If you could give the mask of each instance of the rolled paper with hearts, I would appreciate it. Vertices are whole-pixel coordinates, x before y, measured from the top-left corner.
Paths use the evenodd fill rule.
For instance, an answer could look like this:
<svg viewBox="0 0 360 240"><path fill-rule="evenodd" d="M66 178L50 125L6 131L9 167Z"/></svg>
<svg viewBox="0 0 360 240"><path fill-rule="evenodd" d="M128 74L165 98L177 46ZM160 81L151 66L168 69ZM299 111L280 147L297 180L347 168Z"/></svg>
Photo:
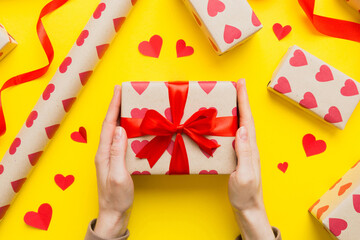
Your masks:
<svg viewBox="0 0 360 240"><path fill-rule="evenodd" d="M124 82L122 86L122 93L121 124L125 129L129 139L126 157L126 165L129 172L134 175L165 174L228 174L234 171L236 164L236 158L234 148L234 137L238 126L236 85L232 82L227 81L221 82L210 81L200 82Z"/></svg>
<svg viewBox="0 0 360 240"><path fill-rule="evenodd" d="M347 3L354 9L359 13L360 13L360 0L346 0Z"/></svg>
<svg viewBox="0 0 360 240"><path fill-rule="evenodd" d="M103 0L99 4L82 32L50 82L45 89L33 110L32 110L23 126L3 158L0 164L0 219L3 218L12 201L23 185L31 171L38 161L50 139L53 138L61 123L75 101L79 93L90 77L97 64L105 53L116 34L120 29L123 23L136 1L134 0Z"/></svg>
<svg viewBox="0 0 360 240"><path fill-rule="evenodd" d="M356 107L360 99L360 84L356 81L328 64L297 46L289 47L289 50L274 73L272 79L268 85L268 89L272 92L292 102L307 112L340 129L344 129L349 119Z"/></svg>
<svg viewBox="0 0 360 240"><path fill-rule="evenodd" d="M6 31L5 27L1 24L0 25L0 62L4 57L5 59L6 55L10 53L17 45L17 43L11 35Z"/></svg>

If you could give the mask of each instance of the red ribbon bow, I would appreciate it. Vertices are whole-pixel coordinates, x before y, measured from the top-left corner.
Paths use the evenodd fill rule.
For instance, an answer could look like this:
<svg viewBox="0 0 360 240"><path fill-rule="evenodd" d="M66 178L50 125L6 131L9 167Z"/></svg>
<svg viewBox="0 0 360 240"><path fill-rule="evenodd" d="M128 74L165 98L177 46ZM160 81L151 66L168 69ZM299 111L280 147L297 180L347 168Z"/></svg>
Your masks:
<svg viewBox="0 0 360 240"><path fill-rule="evenodd" d="M121 124L125 129L129 138L132 138L147 135L156 135L135 157L147 159L151 168L155 165L167 148L171 141L173 134L176 134L175 142L169 169L169 174L189 174L189 164L184 141L182 135L185 134L193 140L200 148L211 156L214 150L220 146L216 143L204 137L204 135L227 136L235 136L237 128L237 117L233 116L229 117L216 117L217 113L216 109L210 109L200 110L196 112L187 120L182 125L180 123L184 113L184 109L187 99L189 82L170 82L168 86L170 106L173 122L170 121L155 110L148 110L145 115L144 119L125 118L121 118Z"/></svg>

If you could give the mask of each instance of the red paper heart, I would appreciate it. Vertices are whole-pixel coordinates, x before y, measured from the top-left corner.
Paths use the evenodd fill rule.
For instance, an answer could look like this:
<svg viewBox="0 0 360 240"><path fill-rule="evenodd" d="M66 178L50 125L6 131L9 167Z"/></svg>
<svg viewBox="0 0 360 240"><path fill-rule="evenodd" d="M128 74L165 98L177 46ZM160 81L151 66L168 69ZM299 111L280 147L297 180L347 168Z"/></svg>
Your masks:
<svg viewBox="0 0 360 240"><path fill-rule="evenodd" d="M48 204L47 203L40 205L40 207L38 208L38 212L35 212L31 211L26 213L24 217L24 220L26 224L35 228L43 230L48 230L48 228L50 224L52 216L52 207Z"/></svg>
<svg viewBox="0 0 360 240"><path fill-rule="evenodd" d="M227 25L225 25L224 34L224 41L229 44L233 43L235 39L239 39L240 38L242 34L240 30L237 28L233 26Z"/></svg>
<svg viewBox="0 0 360 240"><path fill-rule="evenodd" d="M321 140L316 140L315 136L312 135L312 134L308 134L304 136L302 141L303 147L305 151L307 157L308 157L319 154L325 151L326 149L326 145L325 141Z"/></svg>
<svg viewBox="0 0 360 240"><path fill-rule="evenodd" d="M316 108L318 106L317 103L317 102L314 96L311 92L307 92L304 94L304 98L298 103L305 108L312 109L312 108Z"/></svg>
<svg viewBox="0 0 360 240"><path fill-rule="evenodd" d="M317 81L321 82L325 82L334 80L334 79L331 69L326 65L322 65L320 68L320 70L316 75L315 77Z"/></svg>
<svg viewBox="0 0 360 240"><path fill-rule="evenodd" d="M2 219L10 206L11 205L7 205L0 207L0 221Z"/></svg>
<svg viewBox="0 0 360 240"><path fill-rule="evenodd" d="M138 141L140 140L136 140L131 143L131 147L134 153L137 154L141 151L144 146L149 142L148 140Z"/></svg>
<svg viewBox="0 0 360 240"><path fill-rule="evenodd" d="M174 146L174 142L172 139L171 141L167 148L167 152L171 155L172 155Z"/></svg>
<svg viewBox="0 0 360 240"><path fill-rule="evenodd" d="M258 18L254 12L252 12L252 24L256 27L260 26L261 24L260 20Z"/></svg>
<svg viewBox="0 0 360 240"><path fill-rule="evenodd" d="M12 155L16 153L17 149L20 145L21 143L21 139L19 138L15 138L11 145L9 149L9 154Z"/></svg>
<svg viewBox="0 0 360 240"><path fill-rule="evenodd" d="M40 152L36 152L28 155L28 157L29 161L32 166L35 166L41 156L43 152L44 151L38 151Z"/></svg>
<svg viewBox="0 0 360 240"><path fill-rule="evenodd" d="M66 57L61 64L59 68L59 72L61 73L65 73L72 62L72 58L70 57Z"/></svg>
<svg viewBox="0 0 360 240"><path fill-rule="evenodd" d="M238 111L237 107L234 107L232 110L232 115L234 116L238 116Z"/></svg>
<svg viewBox="0 0 360 240"><path fill-rule="evenodd" d="M171 109L170 108L166 108L164 112L165 117L171 122L172 122L172 116Z"/></svg>
<svg viewBox="0 0 360 240"><path fill-rule="evenodd" d="M131 117L134 118L142 119L144 118L146 113L149 110L146 108L141 108L143 109L135 108L131 110Z"/></svg>
<svg viewBox="0 0 360 240"><path fill-rule="evenodd" d="M84 127L80 127L78 132L76 131L72 133L71 134L71 139L76 142L83 143L87 143L87 133L85 128Z"/></svg>
<svg viewBox="0 0 360 240"><path fill-rule="evenodd" d="M33 122L37 119L38 115L37 111L32 111L29 115L26 121L26 124L25 122L26 127L30 128L33 124Z"/></svg>
<svg viewBox="0 0 360 240"><path fill-rule="evenodd" d="M351 181L350 183L347 183L343 185L339 188L338 195L339 196L343 195L352 185Z"/></svg>
<svg viewBox="0 0 360 240"><path fill-rule="evenodd" d="M124 17L121 17L113 19L114 27L115 31L118 32L123 24L126 18Z"/></svg>
<svg viewBox="0 0 360 240"><path fill-rule="evenodd" d="M93 71L85 71L87 72L83 72L79 74L80 80L82 85L84 86L87 82L91 75L92 75Z"/></svg>
<svg viewBox="0 0 360 240"><path fill-rule="evenodd" d="M280 77L278 80L276 85L274 86L274 90L279 91L277 92L284 94L292 92L291 87L287 78L285 77Z"/></svg>
<svg viewBox="0 0 360 240"><path fill-rule="evenodd" d="M331 186L329 190L332 190L342 179L341 177L332 187Z"/></svg>
<svg viewBox="0 0 360 240"><path fill-rule="evenodd" d="M180 39L181 40L178 40L176 45L177 57L178 58L189 56L191 56L194 52L194 51L193 47L189 46L186 46L186 44L184 40Z"/></svg>
<svg viewBox="0 0 360 240"><path fill-rule="evenodd" d="M199 173L199 175L216 175L219 173L215 170L211 170L209 171L205 170L201 170Z"/></svg>
<svg viewBox="0 0 360 240"><path fill-rule="evenodd" d="M324 118L327 122L332 123L338 123L343 121L341 114L338 108L334 106L333 106L329 108L328 114L326 114Z"/></svg>
<svg viewBox="0 0 360 240"><path fill-rule="evenodd" d="M134 175L150 175L152 174L148 171L141 171L143 172L138 171L135 171L131 174Z"/></svg>
<svg viewBox="0 0 360 240"><path fill-rule="evenodd" d="M102 13L106 8L106 4L104 3L100 3L97 7L94 13L93 14L94 19L99 19L101 17Z"/></svg>
<svg viewBox="0 0 360 240"><path fill-rule="evenodd" d="M211 17L215 17L219 12L223 12L225 9L225 4L219 0L209 0L208 2L207 9L208 15Z"/></svg>
<svg viewBox="0 0 360 240"><path fill-rule="evenodd" d="M329 218L329 229L336 237L340 235L342 231L346 230L348 225L346 221L342 219L336 218Z"/></svg>
<svg viewBox="0 0 360 240"><path fill-rule="evenodd" d="M0 176L4 171L4 166L0 164Z"/></svg>
<svg viewBox="0 0 360 240"><path fill-rule="evenodd" d="M212 157L207 153L201 149L200 149L204 155L208 158ZM210 139L211 141L217 144L218 144L217 140L213 139ZM212 156L214 153L218 148L217 149L213 149L212 152Z"/></svg>
<svg viewBox="0 0 360 240"><path fill-rule="evenodd" d="M140 95L146 90L149 85L149 82L131 82L131 84L134 90Z"/></svg>
<svg viewBox="0 0 360 240"><path fill-rule="evenodd" d="M214 88L217 82L213 81L199 81L198 83L199 85L205 93L209 94Z"/></svg>
<svg viewBox="0 0 360 240"><path fill-rule="evenodd" d="M77 46L82 46L84 44L85 40L89 35L89 31L87 30L83 30L79 36L76 42Z"/></svg>
<svg viewBox="0 0 360 240"><path fill-rule="evenodd" d="M294 51L293 57L290 58L290 62L289 60L291 66L298 67L307 65L308 63L305 55L304 52L298 49Z"/></svg>
<svg viewBox="0 0 360 240"><path fill-rule="evenodd" d="M98 45L96 48L99 60L100 59L104 56L104 55L106 51L110 45L108 44L104 44L102 45Z"/></svg>
<svg viewBox="0 0 360 240"><path fill-rule="evenodd" d="M290 25L287 25L283 27L282 26L280 23L275 23L273 26L273 31L275 34L279 41L289 34L291 32L292 28Z"/></svg>
<svg viewBox="0 0 360 240"><path fill-rule="evenodd" d="M53 84L48 84L43 93L42 96L45 101L49 99L51 95L54 91L55 89L55 85Z"/></svg>
<svg viewBox="0 0 360 240"><path fill-rule="evenodd" d="M142 55L151 57L158 58L160 54L163 42L162 38L158 35L155 35L150 38L150 41L144 41L139 44L138 49L139 51Z"/></svg>
<svg viewBox="0 0 360 240"><path fill-rule="evenodd" d="M69 98L62 101L63 107L65 112L69 112L72 106L76 99L76 97L72 97L74 98Z"/></svg>
<svg viewBox="0 0 360 240"><path fill-rule="evenodd" d="M11 187L12 185L13 190L15 193L19 192L23 184L25 183L26 179L27 178L21 178L23 179L19 179L15 181L11 182Z"/></svg>
<svg viewBox="0 0 360 240"><path fill-rule="evenodd" d="M45 128L45 131L49 140L50 139L53 137L60 126L60 124L56 124Z"/></svg>
<svg viewBox="0 0 360 240"><path fill-rule="evenodd" d="M278 167L278 169L284 173L287 171L288 167L288 163L286 162L282 162L284 163L279 163L277 167Z"/></svg>
<svg viewBox="0 0 360 240"><path fill-rule="evenodd" d="M360 195L358 194L354 194L353 197L353 202L354 210L358 213L360 213ZM1 216L0 218L1 220Z"/></svg>
<svg viewBox="0 0 360 240"><path fill-rule="evenodd" d="M357 95L359 94L358 89L354 81L350 79L347 79L345 82L345 86L341 88L341 94L344 96L352 96Z"/></svg>
<svg viewBox="0 0 360 240"><path fill-rule="evenodd" d="M316 219L320 219L323 214L329 209L329 205L328 205L318 208L316 217L318 218Z"/></svg>
<svg viewBox="0 0 360 240"><path fill-rule="evenodd" d="M70 175L66 176L66 177L61 174L57 174L54 178L55 183L64 191L70 186L72 185L75 179L73 175Z"/></svg>

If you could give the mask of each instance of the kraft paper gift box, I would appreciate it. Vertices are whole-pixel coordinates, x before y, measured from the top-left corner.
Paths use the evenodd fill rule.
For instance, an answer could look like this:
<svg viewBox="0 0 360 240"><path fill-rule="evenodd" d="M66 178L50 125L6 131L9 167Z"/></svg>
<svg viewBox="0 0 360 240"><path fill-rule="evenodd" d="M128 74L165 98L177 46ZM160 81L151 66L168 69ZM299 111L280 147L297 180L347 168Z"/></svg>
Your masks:
<svg viewBox="0 0 360 240"><path fill-rule="evenodd" d="M335 239L344 240L356 240L360 239L360 228L359 230L360 222L360 165L358 161L345 175L341 178L318 200L315 203L309 210L311 213L325 228Z"/></svg>
<svg viewBox="0 0 360 240"><path fill-rule="evenodd" d="M198 24L207 37L215 51L219 54L221 54L229 50L243 42L262 28L263 26L246 0L183 0L185 4L192 14Z"/></svg>
<svg viewBox="0 0 360 240"><path fill-rule="evenodd" d="M0 24L0 61L17 46L17 42L10 36L6 30L3 25Z"/></svg>
<svg viewBox="0 0 360 240"><path fill-rule="evenodd" d="M126 155L126 164L128 171L133 174L229 174L235 170L236 164L236 157L234 149L234 138L238 126L236 85L232 82L200 82L192 81L190 82L123 82L122 89L121 124L126 130L128 137L128 147Z"/></svg>
<svg viewBox="0 0 360 240"><path fill-rule="evenodd" d="M340 129L344 129L346 124L357 105L360 99L359 91L360 87L358 82L321 60L302 49L296 46L292 46L282 60L278 68L274 73L271 81L268 85L268 89L273 92L297 105L306 111L335 126Z"/></svg>

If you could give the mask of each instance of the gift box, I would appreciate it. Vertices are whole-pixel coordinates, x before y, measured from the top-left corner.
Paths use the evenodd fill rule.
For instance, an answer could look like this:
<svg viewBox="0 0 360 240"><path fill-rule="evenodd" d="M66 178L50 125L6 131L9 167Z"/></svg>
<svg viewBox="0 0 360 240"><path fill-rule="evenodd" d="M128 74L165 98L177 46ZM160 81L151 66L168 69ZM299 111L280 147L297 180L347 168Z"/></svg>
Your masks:
<svg viewBox="0 0 360 240"><path fill-rule="evenodd" d="M360 98L359 91L359 83L349 77L343 73L297 46L294 46L290 48L275 72L271 81L268 85L269 90L277 94L294 103L306 111L335 126L343 130L345 126L358 103Z"/></svg>
<svg viewBox="0 0 360 240"><path fill-rule="evenodd" d="M232 82L200 82L193 81L189 82L123 82L122 87L121 126L125 128L129 139L126 157L126 164L128 171L133 174L228 174L234 171L236 166L236 157L234 149L234 138L238 125L236 84Z"/></svg>
<svg viewBox="0 0 360 240"><path fill-rule="evenodd" d="M206 35L211 45L218 54L221 54L240 44L262 28L262 24L259 20L246 0L183 0L195 19L197 23Z"/></svg>
<svg viewBox="0 0 360 240"><path fill-rule="evenodd" d="M353 8L360 13L360 0L346 0L349 5Z"/></svg>
<svg viewBox="0 0 360 240"><path fill-rule="evenodd" d="M359 228L360 224L360 166L359 161L341 178L318 200L315 203L309 210L309 211L336 239L343 240L359 240L360 230Z"/></svg>
<svg viewBox="0 0 360 240"><path fill-rule="evenodd" d="M0 24L0 61L17 46L17 43L13 38L6 30L3 25Z"/></svg>

